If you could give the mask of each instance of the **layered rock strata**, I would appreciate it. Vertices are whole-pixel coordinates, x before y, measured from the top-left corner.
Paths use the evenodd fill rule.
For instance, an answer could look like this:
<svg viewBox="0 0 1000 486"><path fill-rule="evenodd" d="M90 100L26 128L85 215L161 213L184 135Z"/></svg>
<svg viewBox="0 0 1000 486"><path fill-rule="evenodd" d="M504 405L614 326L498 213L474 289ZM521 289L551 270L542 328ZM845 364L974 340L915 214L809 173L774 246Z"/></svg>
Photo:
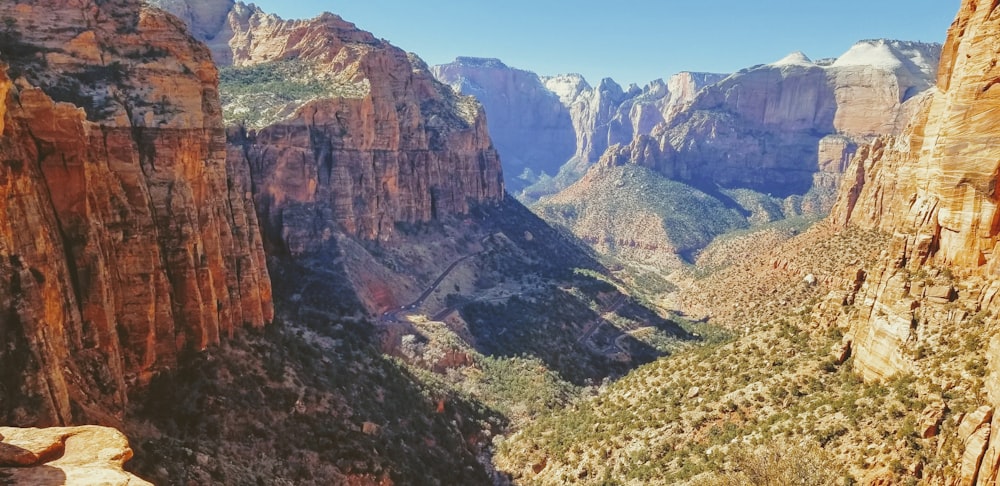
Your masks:
<svg viewBox="0 0 1000 486"><path fill-rule="evenodd" d="M545 79L546 86L559 96L569 111L577 134L577 150L572 160L583 169L597 161L608 148L616 144L627 144L634 139L650 134L656 126L671 120L683 110L686 104L692 101L700 90L725 78L723 74L683 72L672 76L665 82L661 79L655 80L642 88L632 84L625 89L611 78L602 79L598 86L593 87L578 75L564 75Z"/></svg>
<svg viewBox="0 0 1000 486"><path fill-rule="evenodd" d="M203 349L245 325L260 326L272 319L271 290L249 188L232 178L226 164L225 135L218 98L216 69L207 50L188 35L177 19L159 10L124 0L103 2L46 0L0 4L0 17L5 18L0 54L10 76L0 76L0 112L3 134L0 138L0 195L7 203L0 215L0 334L8 345L0 349L0 369L21 371L0 376L0 408L5 424L55 425L85 420L115 422L124 411L130 386L147 382L156 371L172 366L183 349Z"/></svg>
<svg viewBox="0 0 1000 486"><path fill-rule="evenodd" d="M801 53L794 53L774 63L745 69L703 89L683 110L653 130L653 137L661 147L669 145L675 150L650 154L660 159L636 161L645 166L660 166L666 177L708 187L747 188L782 197L805 193L815 186L834 186L857 144L881 134L897 134L911 115L919 108L923 94L932 85L940 45L884 40L861 41L837 59L814 62ZM647 140L637 139L630 144L648 144Z"/></svg>
<svg viewBox="0 0 1000 486"><path fill-rule="evenodd" d="M896 243L889 249L887 264L877 285L883 290L873 292L874 305L897 301L885 289L904 289L904 283L891 283L927 265L950 267L956 274L986 276L988 283L997 273L998 263L995 250L1000 230L994 186L1000 169L992 142L1000 132L989 115L993 107L1000 103L1000 91L993 89L993 80L1000 72L992 63L993 38L998 29L998 22L989 20L989 9L976 8L975 2L967 2L949 33L942 60L936 91L908 130L900 136L879 139L863 149L852 162L831 217L836 223L879 229L894 234ZM1000 306L993 298L996 284L991 283L979 294L981 308L990 309ZM890 375L899 367L889 366L877 373L875 366L870 374ZM859 352L861 366L865 366L863 356L874 354ZM887 327L876 324L875 329ZM887 311L885 315L899 314Z"/></svg>
<svg viewBox="0 0 1000 486"><path fill-rule="evenodd" d="M649 134L654 127L678 114L702 87L723 79L725 75L687 72L677 74L665 81L658 79L641 88L635 85L624 88L609 77L603 80L594 88L581 75L571 74L543 78L531 72L509 67L496 59L460 57L451 63L431 67L435 77L461 93L474 96L484 104L492 135L504 162L509 188L518 195L526 187L529 198L552 192L575 181L612 145L629 142L635 137ZM555 182L548 180L558 175Z"/></svg>

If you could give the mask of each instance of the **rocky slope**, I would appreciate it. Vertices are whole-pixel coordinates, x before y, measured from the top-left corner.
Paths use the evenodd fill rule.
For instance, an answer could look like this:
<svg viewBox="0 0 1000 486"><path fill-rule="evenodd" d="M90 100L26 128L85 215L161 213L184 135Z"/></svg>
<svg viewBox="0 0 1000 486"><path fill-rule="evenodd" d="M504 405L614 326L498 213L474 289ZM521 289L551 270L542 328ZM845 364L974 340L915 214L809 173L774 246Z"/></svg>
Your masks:
<svg viewBox="0 0 1000 486"><path fill-rule="evenodd" d="M914 66L928 63L926 51L889 42L863 42L836 61L813 63L800 54L747 72L751 74L795 72L836 81L874 75L859 86L883 85L867 94L868 103L888 103L896 113L859 116L849 108L816 109L824 105L783 105L777 91L755 109L761 125L775 124L785 133L800 131L820 117L838 139L815 137L831 176L843 171L853 145L883 130L898 134L858 148L830 219L797 236L799 229L778 226L718 240L699 257L691 274L673 281L681 288L663 304L733 329L739 334L729 343L663 359L636 371L597 396L537 422L499 444L497 463L523 481L545 484L586 483L596 477L635 483L657 480L690 484L790 484L790 471L807 484L996 484L998 467L995 418L996 288L993 275L996 157L991 157L989 140L996 136L990 118L997 25L994 6L966 1L944 47L937 87L915 97L907 86ZM608 152L606 164L591 170L624 179L613 167L636 160L641 169L674 170L684 151L660 134ZM890 79L869 68L858 70L858 64L891 67ZM843 479L807 477L809 472L834 471ZM901 128L908 111L917 113L912 126ZM781 86L808 93L804 86L790 82ZM826 101L843 102L832 88ZM711 86L698 97L713 95ZM807 457L825 464L808 465Z"/></svg>
<svg viewBox="0 0 1000 486"><path fill-rule="evenodd" d="M114 424L123 415L131 385L146 383L157 371L174 366L182 350L206 348L245 325L262 326L272 318L271 289L252 201L226 164L225 141L214 66L207 50L191 38L173 17L133 2L50 1L0 4L2 50L7 76L0 75L0 116L2 120L0 192L7 202L0 218L0 331L9 345L0 350L0 367L22 373L4 373L0 383L0 417L7 424L53 425L87 420Z"/></svg>
<svg viewBox="0 0 1000 486"><path fill-rule="evenodd" d="M126 438L118 431L110 428L91 426L39 429L23 429L0 427L0 476L6 484L21 485L58 484L125 486L149 486L153 484L123 470L123 465L132 458L133 453Z"/></svg>
<svg viewBox="0 0 1000 486"><path fill-rule="evenodd" d="M603 158L599 168L592 169L582 179L565 190L535 205L533 209L547 221L567 228L601 254L618 256L621 261L658 270L678 269L693 252L705 247L718 235L748 226L741 208L728 207L723 201L688 185L661 177L653 169L629 164L605 164Z"/></svg>
<svg viewBox="0 0 1000 486"><path fill-rule="evenodd" d="M482 103L486 111L491 136L502 158L508 190L515 194L546 175L550 177L558 173L560 167L574 155L576 148L576 135L569 111L561 102L557 95L547 88L536 73L508 67L499 60L461 57L449 64L432 66L431 71L435 78L450 85L458 92L473 96Z"/></svg>

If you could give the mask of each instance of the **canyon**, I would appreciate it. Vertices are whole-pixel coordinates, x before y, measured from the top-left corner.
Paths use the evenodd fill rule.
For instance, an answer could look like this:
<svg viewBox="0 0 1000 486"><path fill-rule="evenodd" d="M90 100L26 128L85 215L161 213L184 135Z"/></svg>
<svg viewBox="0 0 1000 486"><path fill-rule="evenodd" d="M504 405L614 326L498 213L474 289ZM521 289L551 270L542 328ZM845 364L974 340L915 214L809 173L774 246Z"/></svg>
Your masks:
<svg viewBox="0 0 1000 486"><path fill-rule="evenodd" d="M895 135L926 101L936 70L940 45L899 41L869 40L858 42L838 58L814 62L798 51L774 63L750 67L695 90L688 82L688 101L678 104L646 132L609 147L597 161L583 169L583 176L566 188L535 203L532 208L551 223L565 227L606 256L627 267L632 280L659 273L668 279L683 280L684 269L713 239L727 233L795 219L819 219L830 212L846 167L857 149L880 134Z"/></svg>
<svg viewBox="0 0 1000 486"><path fill-rule="evenodd" d="M53 2L5 6L4 59L9 65L5 79L4 146L9 199L26 203L7 207L3 292L3 367L24 372L4 374L3 414L10 424L34 427L92 422L126 431L138 455L127 467L156 483L270 480L304 484L401 482L423 473L431 484L485 484L493 474L488 457L489 439L513 418L541 413L529 396L506 400L510 367L541 380L541 394L562 388L543 403L559 406L586 383L610 379L663 353L626 332L636 327L672 343L689 339L687 332L620 293L600 263L505 194L502 171L479 103L433 80L425 63L330 13L308 21L286 21L240 2L165 2L180 18L136 2ZM406 308L448 318L450 327L430 328L416 316L385 318ZM259 453L278 449L297 452L293 461L261 462ZM468 373L471 379L441 385L426 373ZM531 321L496 322L524 307L537 316ZM210 48L188 36L185 19ZM474 398L473 386L488 398Z"/></svg>
<svg viewBox="0 0 1000 486"><path fill-rule="evenodd" d="M643 368L596 402L524 431L502 447L498 459L525 481L553 483L579 477L650 478L651 468L628 455L638 450L698 451L684 459L699 464L672 477L709 485L718 474L733 481L757 474L754 464L782 460L782 453L762 445L735 451L729 439L754 444L803 435L817 439L825 450L808 453L825 463L820 469L839 470L867 484L995 484L997 476L995 402L995 331L994 232L996 158L990 155L994 43L997 33L995 6L965 1L943 47L936 84L915 103L908 127L887 118L877 125L854 124L848 129L888 133L860 146L845 171L830 218L805 231L770 228L714 243L698 259L699 264L723 265L718 273L689 283L676 302L693 314L742 323L740 337L715 354L691 356ZM708 373L763 368L770 376L743 375L733 383L708 382L682 370L693 365ZM545 438L576 434L573 424L582 422L601 434L584 438L589 444L571 449L560 448ZM643 417L639 425L619 434L606 428L624 407ZM661 475L677 466L668 452L652 469ZM801 359L787 377L774 380L794 354ZM705 397L707 406L685 406L680 396L686 389L688 398ZM622 150L619 157L627 163L649 151ZM735 453L743 463L714 457L716 449ZM811 342L785 342L787 328ZM880 436L891 443L881 448L879 435L880 423L893 423ZM787 383L811 383L809 390L787 388ZM792 421L772 407L789 407ZM606 451L599 461L588 456L593 450ZM767 344L771 358L761 356L760 344ZM787 62L798 65L807 62L797 55Z"/></svg>
<svg viewBox="0 0 1000 486"><path fill-rule="evenodd" d="M944 45L884 40L862 40L837 59L812 61L802 53L727 75L688 73L626 89L607 78L593 88L579 75L544 77L490 59L464 58L435 67L333 14L291 21L231 0L79 1L39 0L0 5L0 193L9 202L0 213L0 370L0 403L0 446L0 482L89 481L111 484L557 484L607 482L646 484L995 484L1000 469L996 333L997 157L993 153L997 22L994 5L965 0Z"/></svg>

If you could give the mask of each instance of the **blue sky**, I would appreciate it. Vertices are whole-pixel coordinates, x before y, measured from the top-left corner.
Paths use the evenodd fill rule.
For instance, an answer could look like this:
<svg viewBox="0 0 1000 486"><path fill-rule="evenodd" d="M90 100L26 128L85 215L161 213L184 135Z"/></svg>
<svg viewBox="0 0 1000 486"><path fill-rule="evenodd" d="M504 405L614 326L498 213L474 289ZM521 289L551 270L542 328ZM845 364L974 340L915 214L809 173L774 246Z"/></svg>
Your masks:
<svg viewBox="0 0 1000 486"><path fill-rule="evenodd" d="M681 71L731 72L747 66L775 61L798 49L815 59L838 56L859 39L882 38L942 42L961 0L713 0L634 0L622 2L587 0L507 0L503 1L411 0L255 0L258 7L286 18L308 18L328 10L433 64L449 62L459 55L501 58L506 64L548 75L577 71L594 84L602 77L612 77L624 84L631 82L640 84Z"/></svg>

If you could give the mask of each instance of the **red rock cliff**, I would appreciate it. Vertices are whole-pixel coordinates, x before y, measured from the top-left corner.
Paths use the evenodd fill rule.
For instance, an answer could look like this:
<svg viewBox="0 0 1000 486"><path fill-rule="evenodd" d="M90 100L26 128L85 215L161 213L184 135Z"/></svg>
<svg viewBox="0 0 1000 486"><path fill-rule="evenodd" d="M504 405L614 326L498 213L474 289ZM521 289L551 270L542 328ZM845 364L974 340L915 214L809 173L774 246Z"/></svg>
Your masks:
<svg viewBox="0 0 1000 486"><path fill-rule="evenodd" d="M276 109L277 116L258 123L257 130L235 131L229 142L250 162L259 209L268 239L295 254L317 248L339 231L365 239L386 239L393 233L395 223L426 222L446 215L467 213L473 203L498 203L505 193L499 159L489 136L481 106L470 97L460 96L433 78L424 62L329 13L308 21L286 21L237 3L230 15L232 57L242 80L262 69L288 69L312 73L300 81L300 86L318 86L302 99L294 99ZM237 113L272 88L250 81L249 96L225 95L228 109Z"/></svg>
<svg viewBox="0 0 1000 486"><path fill-rule="evenodd" d="M22 425L51 425L84 420L108 422L123 411L130 386L175 363L183 349L203 349L243 325L261 326L272 318L270 287L253 206L246 188L229 174L215 68L207 49L189 37L176 18L129 0L42 0L0 3L0 60L9 66L0 77L0 199L7 201L0 212L0 343L0 422Z"/></svg>

